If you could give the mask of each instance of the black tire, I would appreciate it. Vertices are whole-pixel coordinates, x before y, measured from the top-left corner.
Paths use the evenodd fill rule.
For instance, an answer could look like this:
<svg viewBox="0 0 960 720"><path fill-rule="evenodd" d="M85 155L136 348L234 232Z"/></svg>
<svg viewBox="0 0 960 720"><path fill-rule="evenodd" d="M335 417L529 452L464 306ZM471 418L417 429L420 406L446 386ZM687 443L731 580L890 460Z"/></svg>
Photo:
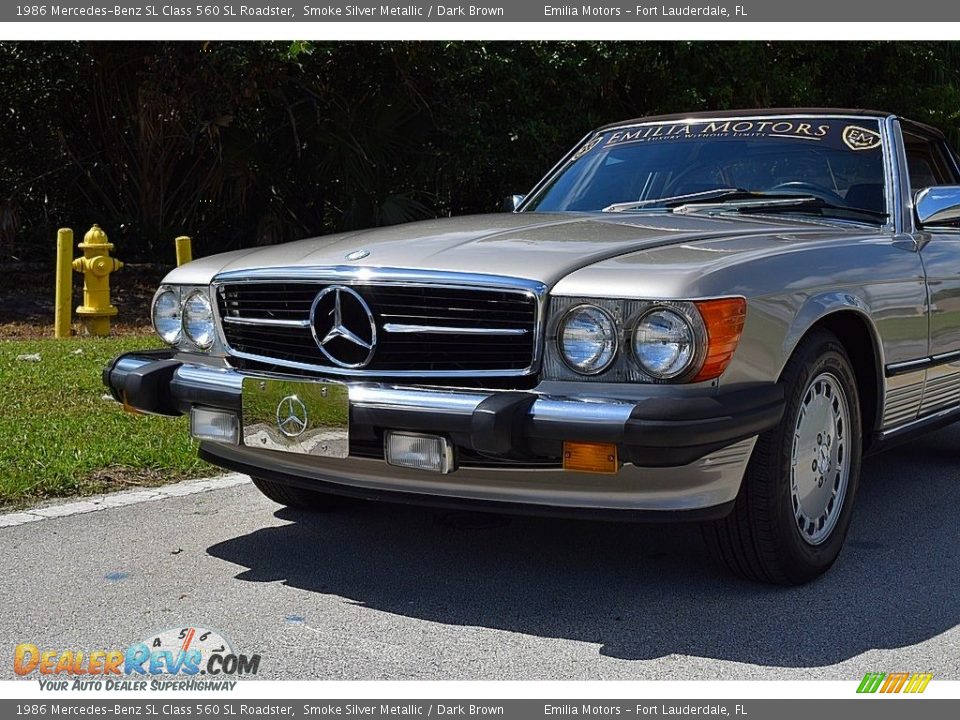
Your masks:
<svg viewBox="0 0 960 720"><path fill-rule="evenodd" d="M317 512L328 512L350 505L350 498L290 486L251 476L252 482L264 496L276 503L296 509Z"/></svg>
<svg viewBox="0 0 960 720"><path fill-rule="evenodd" d="M819 329L811 332L801 341L785 367L780 380L785 390L785 409L780 425L759 436L732 512L726 517L704 525L703 530L707 543L727 568L740 577L754 581L785 585L800 585L813 580L828 570L839 555L850 523L859 478L862 442L860 405L855 375L845 348L832 333ZM850 425L845 447L850 463L847 485L832 529L818 545L811 544L803 538L791 491L791 456L801 405L808 396L808 384L828 372L846 396Z"/></svg>

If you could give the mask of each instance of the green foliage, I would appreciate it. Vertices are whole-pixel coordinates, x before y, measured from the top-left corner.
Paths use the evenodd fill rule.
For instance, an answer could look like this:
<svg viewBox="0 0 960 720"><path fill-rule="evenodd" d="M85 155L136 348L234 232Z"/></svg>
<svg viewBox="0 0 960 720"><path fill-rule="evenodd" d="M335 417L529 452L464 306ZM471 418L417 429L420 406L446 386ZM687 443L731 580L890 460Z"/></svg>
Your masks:
<svg viewBox="0 0 960 720"><path fill-rule="evenodd" d="M213 474L213 469L196 457L196 445L190 440L185 417L177 419L129 415L116 403L102 398L107 391L100 382L100 368L120 353L149 346L157 341L140 337L58 340L0 341L0 387L4 388L4 406L0 418L0 506L51 496L102 491L133 484L165 482L191 476ZM18 359L18 356L40 354L40 362Z"/></svg>
<svg viewBox="0 0 960 720"><path fill-rule="evenodd" d="M349 43L296 41L291 43L0 43L0 251L33 259L52 257L54 230L62 224L82 228L95 221L106 228L122 259L172 262L172 237L193 234L198 254L432 216L494 211L504 195L528 189L566 149L596 125L646 114L741 107L806 106L877 107L933 124L957 141L960 110L960 43L890 42L401 42Z"/></svg>

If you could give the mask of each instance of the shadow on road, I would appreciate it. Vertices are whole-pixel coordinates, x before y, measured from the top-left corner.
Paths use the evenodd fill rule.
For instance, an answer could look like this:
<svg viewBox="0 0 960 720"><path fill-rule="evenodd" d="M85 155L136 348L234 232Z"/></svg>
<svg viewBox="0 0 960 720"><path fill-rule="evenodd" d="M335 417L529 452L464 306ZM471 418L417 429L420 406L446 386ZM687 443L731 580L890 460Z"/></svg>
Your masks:
<svg viewBox="0 0 960 720"><path fill-rule="evenodd" d="M847 546L833 570L817 582L803 588L773 588L746 583L727 576L710 564L695 525L640 525L519 517L503 522L473 522L470 516L373 503L332 515L310 515L281 509L277 514L290 524L267 528L210 546L209 554L246 568L237 579L254 582L283 582L294 587L338 596L381 611L450 625L477 626L596 643L604 655L627 659L647 659L679 654L782 667L822 666L839 662L871 649L910 646L945 632L960 621L960 551L960 479L956 470L960 456L960 426L955 426L867 461Z"/></svg>

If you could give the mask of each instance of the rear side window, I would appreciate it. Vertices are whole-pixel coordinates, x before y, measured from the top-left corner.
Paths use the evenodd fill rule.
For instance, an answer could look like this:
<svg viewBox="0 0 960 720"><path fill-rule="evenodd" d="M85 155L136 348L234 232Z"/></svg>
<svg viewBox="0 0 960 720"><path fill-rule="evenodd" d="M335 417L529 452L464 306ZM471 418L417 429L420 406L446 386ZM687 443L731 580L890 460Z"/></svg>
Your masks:
<svg viewBox="0 0 960 720"><path fill-rule="evenodd" d="M958 179L955 167L951 159L947 154L943 145L943 141L938 138L923 135L916 133L904 131L904 140L911 191L915 193L924 188L933 186L958 184Z"/></svg>

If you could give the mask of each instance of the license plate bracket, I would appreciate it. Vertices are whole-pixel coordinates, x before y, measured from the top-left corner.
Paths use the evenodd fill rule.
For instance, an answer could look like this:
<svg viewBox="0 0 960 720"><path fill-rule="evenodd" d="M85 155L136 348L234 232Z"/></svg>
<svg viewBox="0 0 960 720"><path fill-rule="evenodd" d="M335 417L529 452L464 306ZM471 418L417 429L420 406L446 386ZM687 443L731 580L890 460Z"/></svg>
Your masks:
<svg viewBox="0 0 960 720"><path fill-rule="evenodd" d="M291 380L272 378L244 377L242 385L243 444L247 446L323 457L346 458L349 454L349 398L347 385L333 381Z"/></svg>

